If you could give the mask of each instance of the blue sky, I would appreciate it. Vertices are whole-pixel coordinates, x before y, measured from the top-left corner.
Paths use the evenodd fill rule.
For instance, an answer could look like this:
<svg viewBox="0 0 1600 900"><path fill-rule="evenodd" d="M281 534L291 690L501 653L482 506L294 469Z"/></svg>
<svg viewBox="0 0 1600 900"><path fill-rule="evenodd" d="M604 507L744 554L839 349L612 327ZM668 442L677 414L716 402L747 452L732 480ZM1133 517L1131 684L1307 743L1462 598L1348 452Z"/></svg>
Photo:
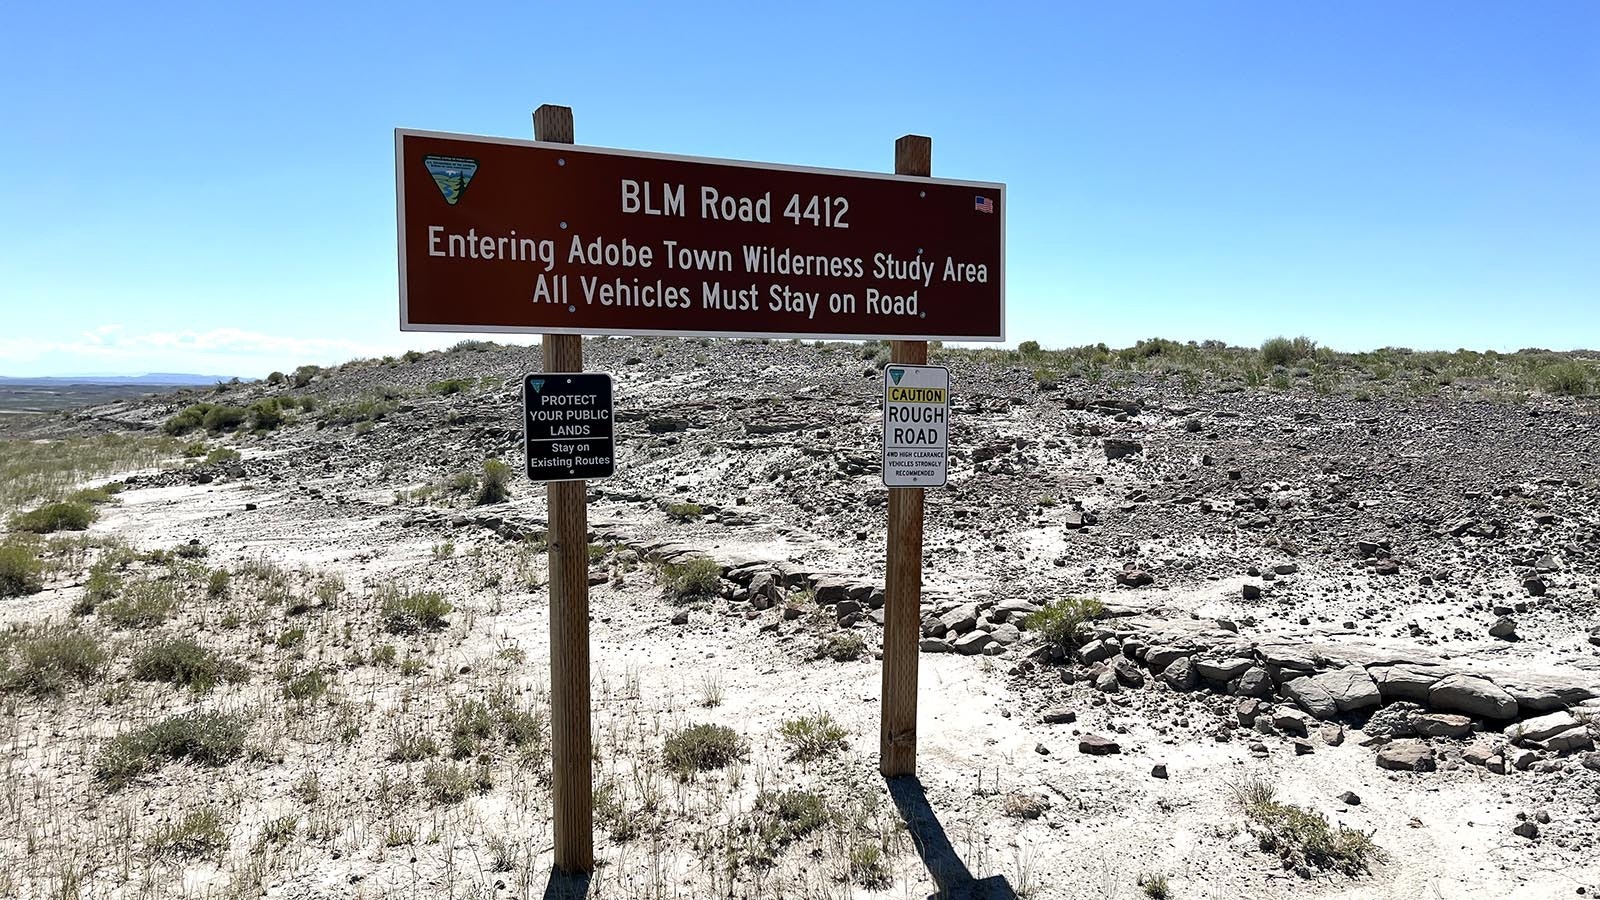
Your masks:
<svg viewBox="0 0 1600 900"><path fill-rule="evenodd" d="M1274 334L1304 334L1340 348L1600 347L1600 6L1588 0L1537 2L875 4L834 4L43 4L18 13L0 38L0 148L9 178L0 194L0 374L189 371L246 375L453 342L459 338L397 332L392 128L400 126L526 138L538 103L572 105L579 143L828 167L889 170L894 137L912 131L934 137L934 175L1008 182L1008 338L1056 346L1157 336L1254 344Z"/></svg>

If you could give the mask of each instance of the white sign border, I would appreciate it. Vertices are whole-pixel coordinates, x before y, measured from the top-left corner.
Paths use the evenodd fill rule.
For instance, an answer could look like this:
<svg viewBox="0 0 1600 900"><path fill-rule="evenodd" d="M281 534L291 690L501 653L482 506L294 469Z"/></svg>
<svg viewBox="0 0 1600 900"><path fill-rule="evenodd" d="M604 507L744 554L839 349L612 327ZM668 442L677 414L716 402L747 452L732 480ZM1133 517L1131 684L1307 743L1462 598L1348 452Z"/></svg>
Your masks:
<svg viewBox="0 0 1600 900"><path fill-rule="evenodd" d="M535 485L563 482L592 481L606 480L615 477L618 460L616 449L617 429L615 415L615 378L611 372L527 372L521 378L522 396L521 410L524 435L524 452L522 472L529 483ZM609 384L609 414L612 426L611 449L611 472L599 477L535 479L528 472L529 447L528 424L528 380L536 377L553 378L567 376L603 376Z"/></svg>
<svg viewBox="0 0 1600 900"><path fill-rule="evenodd" d="M395 128L398 284L400 303L400 332L417 332L513 334L556 334L735 338L856 341L881 340L941 341L986 343L1006 341L1006 239L1008 206L1005 183L958 180L704 157L668 154L521 139ZM424 137L555 150L705 164L973 188L995 192L1000 200L1001 238L999 284L1000 313L999 334L992 336L904 334L869 334L742 332L596 328L592 327L463 326L410 323L407 290L407 268L403 158L404 137Z"/></svg>
<svg viewBox="0 0 1600 900"><path fill-rule="evenodd" d="M949 366L939 365L891 363L885 365L883 372L883 410L882 461L880 471L880 481L887 487L893 489L937 489L947 487L949 482L949 429L951 422L951 400L953 392ZM943 448L945 456L942 467L943 480L939 484L921 485L892 485L888 483L888 424L887 417L890 368L911 369L942 370L945 376L946 443Z"/></svg>

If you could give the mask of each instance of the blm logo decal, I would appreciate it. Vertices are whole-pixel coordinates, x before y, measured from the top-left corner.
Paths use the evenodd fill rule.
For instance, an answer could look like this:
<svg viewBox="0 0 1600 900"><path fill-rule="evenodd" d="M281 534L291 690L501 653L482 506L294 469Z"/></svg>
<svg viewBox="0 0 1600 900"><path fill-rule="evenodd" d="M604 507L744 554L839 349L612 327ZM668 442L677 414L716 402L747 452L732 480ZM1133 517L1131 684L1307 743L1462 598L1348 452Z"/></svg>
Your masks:
<svg viewBox="0 0 1600 900"><path fill-rule="evenodd" d="M478 169L477 160L456 157L426 156L424 163L447 203L452 206L458 203Z"/></svg>

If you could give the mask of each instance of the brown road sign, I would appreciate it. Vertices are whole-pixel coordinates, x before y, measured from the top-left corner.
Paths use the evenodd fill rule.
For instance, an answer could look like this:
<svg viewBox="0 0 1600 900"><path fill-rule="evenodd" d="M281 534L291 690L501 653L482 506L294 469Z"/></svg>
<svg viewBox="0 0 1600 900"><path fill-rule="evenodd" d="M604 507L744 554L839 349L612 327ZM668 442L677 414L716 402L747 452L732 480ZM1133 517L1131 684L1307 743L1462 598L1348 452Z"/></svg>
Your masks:
<svg viewBox="0 0 1600 900"><path fill-rule="evenodd" d="M401 129L396 131L401 329L406 330L930 340L1003 341L1005 187L993 184L703 159Z"/></svg>

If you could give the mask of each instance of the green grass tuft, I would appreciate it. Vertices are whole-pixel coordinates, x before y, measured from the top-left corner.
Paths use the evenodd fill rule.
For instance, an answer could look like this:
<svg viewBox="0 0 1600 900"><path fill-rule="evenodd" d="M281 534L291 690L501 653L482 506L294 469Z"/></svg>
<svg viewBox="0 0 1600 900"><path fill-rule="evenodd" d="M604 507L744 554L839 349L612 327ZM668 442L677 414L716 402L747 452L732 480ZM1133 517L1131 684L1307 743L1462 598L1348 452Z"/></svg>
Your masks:
<svg viewBox="0 0 1600 900"><path fill-rule="evenodd" d="M791 757L802 762L821 758L845 749L848 732L824 711L813 715L794 718L782 723L781 733L791 749Z"/></svg>
<svg viewBox="0 0 1600 900"><path fill-rule="evenodd" d="M1098 599L1083 597L1069 597L1051 603L1042 609L1028 615L1023 621L1023 628L1038 632L1046 642L1070 649L1077 646L1080 626L1101 616L1104 612L1104 606Z"/></svg>

